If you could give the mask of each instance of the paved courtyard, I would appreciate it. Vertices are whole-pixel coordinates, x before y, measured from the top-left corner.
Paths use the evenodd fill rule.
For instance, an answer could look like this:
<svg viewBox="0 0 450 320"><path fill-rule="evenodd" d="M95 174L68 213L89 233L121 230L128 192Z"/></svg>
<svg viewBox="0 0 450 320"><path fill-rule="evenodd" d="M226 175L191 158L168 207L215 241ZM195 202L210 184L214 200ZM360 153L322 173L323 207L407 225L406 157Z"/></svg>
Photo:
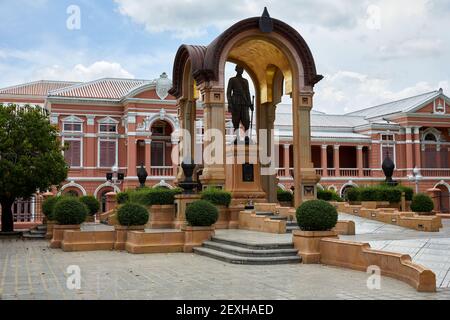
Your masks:
<svg viewBox="0 0 450 320"><path fill-rule="evenodd" d="M450 299L448 272L450 263L450 223L446 221L444 230L436 234L422 233L342 214L340 218L354 220L357 226L357 235L342 238L368 242L375 248L411 254L415 261L431 268L437 273L439 288L437 294L417 293L410 285L383 276L380 290L371 290L367 288L368 275L362 272L317 265L242 266L229 264L193 254L166 254L132 255L122 252L99 252L65 253L60 250L49 249L46 241L0 240L0 299L160 299L223 299L227 300L246 299L256 300L269 299ZM217 231L218 237L257 243L282 243L291 241L291 235L275 235L244 231ZM67 288L69 266L79 266L81 273L81 290L71 290ZM102 226L86 225L86 229L106 229Z"/></svg>
<svg viewBox="0 0 450 320"><path fill-rule="evenodd" d="M368 242L372 248L386 251L409 254L414 262L429 268L435 272L438 287L445 288L450 288L450 220L443 220L443 228L439 233L421 232L392 225L385 224L345 214L340 214L340 220L353 220L356 224L356 236L341 236L341 239Z"/></svg>

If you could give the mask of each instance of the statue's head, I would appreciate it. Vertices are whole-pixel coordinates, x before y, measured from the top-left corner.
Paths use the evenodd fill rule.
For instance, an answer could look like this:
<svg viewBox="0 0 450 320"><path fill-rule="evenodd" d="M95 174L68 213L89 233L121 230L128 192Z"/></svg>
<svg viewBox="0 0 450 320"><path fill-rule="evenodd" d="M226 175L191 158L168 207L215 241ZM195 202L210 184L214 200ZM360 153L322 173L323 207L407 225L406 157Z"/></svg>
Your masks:
<svg viewBox="0 0 450 320"><path fill-rule="evenodd" d="M244 69L241 65L237 65L235 71L236 71L238 75L242 75L244 71Z"/></svg>

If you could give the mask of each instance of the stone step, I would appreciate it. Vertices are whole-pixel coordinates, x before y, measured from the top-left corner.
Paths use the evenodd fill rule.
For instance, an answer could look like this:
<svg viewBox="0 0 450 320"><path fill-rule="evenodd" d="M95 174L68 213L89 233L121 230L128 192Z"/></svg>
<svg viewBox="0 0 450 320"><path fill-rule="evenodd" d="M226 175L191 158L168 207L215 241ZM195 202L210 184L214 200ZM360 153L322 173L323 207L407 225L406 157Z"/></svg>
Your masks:
<svg viewBox="0 0 450 320"><path fill-rule="evenodd" d="M34 234L44 234L44 235L46 234L46 230L43 230L33 229L29 231L29 233Z"/></svg>
<svg viewBox="0 0 450 320"><path fill-rule="evenodd" d="M301 229L297 226L287 226L286 229L286 233L293 233L293 231L298 230L299 230Z"/></svg>
<svg viewBox="0 0 450 320"><path fill-rule="evenodd" d="M44 240L46 239L45 234L33 234L30 232L26 232L25 234L24 232L22 236L24 240L25 239L36 240L42 239Z"/></svg>
<svg viewBox="0 0 450 320"><path fill-rule="evenodd" d="M256 212L255 214L258 216L265 216L269 217L274 216L276 215L272 212Z"/></svg>
<svg viewBox="0 0 450 320"><path fill-rule="evenodd" d="M242 241L238 241L220 238L221 237L213 237L212 240L214 242L220 243L228 245L235 246L247 249L256 250L261 250L282 249L293 249L293 244L291 243L268 243L258 244L250 243Z"/></svg>
<svg viewBox="0 0 450 320"><path fill-rule="evenodd" d="M259 250L249 249L231 245L229 245L212 241L207 241L203 243L203 247L216 250L238 256L249 257L275 257L292 256L296 256L299 252L295 249L277 249Z"/></svg>
<svg viewBox="0 0 450 320"><path fill-rule="evenodd" d="M271 220L278 221L287 221L288 219L287 217L279 216L275 216L271 217Z"/></svg>
<svg viewBox="0 0 450 320"><path fill-rule="evenodd" d="M249 265L272 265L281 264L300 263L302 259L298 256L272 257L245 257L232 254L208 248L202 247L194 248L194 252L197 254L209 257L218 260L234 264Z"/></svg>

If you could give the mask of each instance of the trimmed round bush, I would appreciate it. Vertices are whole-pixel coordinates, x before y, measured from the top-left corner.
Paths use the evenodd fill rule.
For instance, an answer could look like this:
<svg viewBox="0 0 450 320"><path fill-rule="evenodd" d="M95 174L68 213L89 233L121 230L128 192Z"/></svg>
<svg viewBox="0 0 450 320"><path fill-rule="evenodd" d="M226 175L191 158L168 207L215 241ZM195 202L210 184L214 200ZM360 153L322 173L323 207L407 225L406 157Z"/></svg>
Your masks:
<svg viewBox="0 0 450 320"><path fill-rule="evenodd" d="M278 189L277 192L277 198L279 202L292 202L293 200L293 195L291 192L284 190Z"/></svg>
<svg viewBox="0 0 450 320"><path fill-rule="evenodd" d="M93 216L98 213L98 212L100 209L100 202L93 196L84 196L79 199L83 204L85 204L87 207L89 212L87 213L92 216Z"/></svg>
<svg viewBox="0 0 450 320"><path fill-rule="evenodd" d="M54 210L54 217L59 225L78 225L84 222L88 213L88 208L75 197L65 197L60 199L59 199L55 205Z"/></svg>
<svg viewBox="0 0 450 320"><path fill-rule="evenodd" d="M418 194L413 197L413 198L411 206L411 210L417 213L431 213L434 209L434 205L433 201L428 195L424 194Z"/></svg>
<svg viewBox="0 0 450 320"><path fill-rule="evenodd" d="M232 193L217 189L208 189L204 191L203 191L201 195L201 199L204 200L208 201L215 205L228 207L230 205L232 198L231 194Z"/></svg>
<svg viewBox="0 0 450 320"><path fill-rule="evenodd" d="M48 197L42 204L42 209L43 213L47 218L47 219L51 221L54 220L54 208L56 204L59 200L61 198L52 196L53 197Z"/></svg>
<svg viewBox="0 0 450 320"><path fill-rule="evenodd" d="M360 190L357 188L349 188L346 193L346 196L347 200L351 202L355 202L360 201Z"/></svg>
<svg viewBox="0 0 450 320"><path fill-rule="evenodd" d="M302 231L328 231L334 228L338 221L338 213L335 207L325 201L321 200L312 200L304 203L298 208L296 213L298 225Z"/></svg>
<svg viewBox="0 0 450 320"><path fill-rule="evenodd" d="M117 203L120 204L124 204L128 202L129 200L129 193L128 191L124 191L117 194L116 199Z"/></svg>
<svg viewBox="0 0 450 320"><path fill-rule="evenodd" d="M217 221L219 217L219 213L217 208L212 204L209 201L202 200L191 203L187 208L186 211L186 219L190 226L195 227L208 227L214 225Z"/></svg>
<svg viewBox="0 0 450 320"><path fill-rule="evenodd" d="M141 205L131 203L127 203L119 207L117 214L117 218L121 226L141 226L146 225L149 219L149 214L146 208Z"/></svg>

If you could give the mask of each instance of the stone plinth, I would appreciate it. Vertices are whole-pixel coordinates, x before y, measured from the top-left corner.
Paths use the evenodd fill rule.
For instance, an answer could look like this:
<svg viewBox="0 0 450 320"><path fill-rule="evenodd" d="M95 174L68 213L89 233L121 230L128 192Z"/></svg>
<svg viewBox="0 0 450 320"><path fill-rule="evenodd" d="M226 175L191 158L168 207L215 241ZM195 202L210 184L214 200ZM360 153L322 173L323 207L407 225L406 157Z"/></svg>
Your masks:
<svg viewBox="0 0 450 320"><path fill-rule="evenodd" d="M327 238L333 238L337 239L338 237L336 231L293 231L293 239L294 247L299 250L299 254L302 258L302 262L306 264L316 264L320 263L321 256L320 245L322 239Z"/></svg>
<svg viewBox="0 0 450 320"><path fill-rule="evenodd" d="M202 246L203 242L211 240L215 233L214 227L194 227L186 226L181 229L185 232L184 252L189 253L193 252L193 248Z"/></svg>
<svg viewBox="0 0 450 320"><path fill-rule="evenodd" d="M172 228L174 224L176 214L175 209L175 205L154 205L147 208L150 214L149 221L146 227L150 229L159 229Z"/></svg>
<svg viewBox="0 0 450 320"><path fill-rule="evenodd" d="M144 232L145 228L145 226L131 226L131 227L116 225L115 228L116 233L116 237L114 245L114 249L117 250L125 250L126 245L127 241L128 232L135 231L140 232Z"/></svg>
<svg viewBox="0 0 450 320"><path fill-rule="evenodd" d="M188 205L201 199L201 196L197 194L180 194L182 195L177 195L175 198L176 212L175 220L173 224L173 228L177 229L181 229L183 227L187 225L185 212L186 214L186 209Z"/></svg>
<svg viewBox="0 0 450 320"><path fill-rule="evenodd" d="M64 238L64 232L67 231L80 231L81 227L80 225L54 225L53 230L53 235L52 239L50 243L50 248L61 248L61 244Z"/></svg>

